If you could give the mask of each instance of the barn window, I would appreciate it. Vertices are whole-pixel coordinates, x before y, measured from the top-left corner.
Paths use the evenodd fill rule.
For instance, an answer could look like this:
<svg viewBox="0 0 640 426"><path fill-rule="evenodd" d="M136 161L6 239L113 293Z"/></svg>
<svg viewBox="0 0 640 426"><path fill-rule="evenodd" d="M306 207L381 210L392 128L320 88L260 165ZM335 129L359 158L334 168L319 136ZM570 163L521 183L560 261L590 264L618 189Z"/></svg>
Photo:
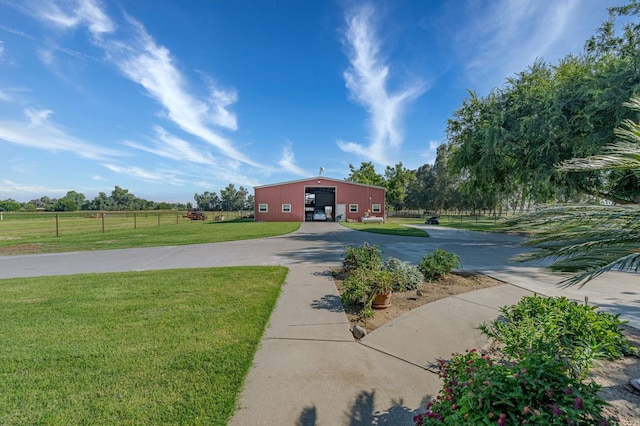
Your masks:
<svg viewBox="0 0 640 426"><path fill-rule="evenodd" d="M372 212L375 213L380 213L381 211L381 204L372 204Z"/></svg>
<svg viewBox="0 0 640 426"><path fill-rule="evenodd" d="M291 204L282 204L282 212L285 213L290 213L291 211Z"/></svg>
<svg viewBox="0 0 640 426"><path fill-rule="evenodd" d="M357 213L358 211L358 204L349 204L349 212L352 213Z"/></svg>
<svg viewBox="0 0 640 426"><path fill-rule="evenodd" d="M262 213L267 213L268 211L268 204L264 203L265 204L259 204L258 209L259 212Z"/></svg>

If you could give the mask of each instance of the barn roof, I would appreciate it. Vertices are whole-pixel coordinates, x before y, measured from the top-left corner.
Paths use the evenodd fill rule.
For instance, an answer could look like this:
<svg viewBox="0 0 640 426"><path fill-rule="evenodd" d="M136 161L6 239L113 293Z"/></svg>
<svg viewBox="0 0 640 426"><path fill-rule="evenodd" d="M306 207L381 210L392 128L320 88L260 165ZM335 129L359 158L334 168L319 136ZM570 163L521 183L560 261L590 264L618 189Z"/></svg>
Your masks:
<svg viewBox="0 0 640 426"><path fill-rule="evenodd" d="M312 177L301 179L270 184L255 186L254 185L254 189L264 188L289 184L318 180L328 181L340 183L373 188L386 189L381 186L371 185L353 182L342 179L337 179L325 177L320 175L321 176Z"/></svg>

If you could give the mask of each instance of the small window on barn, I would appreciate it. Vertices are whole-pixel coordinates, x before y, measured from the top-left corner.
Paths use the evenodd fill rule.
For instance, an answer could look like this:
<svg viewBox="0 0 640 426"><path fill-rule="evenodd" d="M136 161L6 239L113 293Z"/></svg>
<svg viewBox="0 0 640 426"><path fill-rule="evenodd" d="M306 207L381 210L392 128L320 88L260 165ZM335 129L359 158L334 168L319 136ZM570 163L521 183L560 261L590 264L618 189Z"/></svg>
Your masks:
<svg viewBox="0 0 640 426"><path fill-rule="evenodd" d="M358 204L349 204L349 212L352 213L357 213L358 211Z"/></svg>
<svg viewBox="0 0 640 426"><path fill-rule="evenodd" d="M259 213L267 213L268 211L268 204L264 203L265 204L259 204L258 209Z"/></svg>
<svg viewBox="0 0 640 426"><path fill-rule="evenodd" d="M290 213L291 211L291 204L282 204L282 212L285 213Z"/></svg>
<svg viewBox="0 0 640 426"><path fill-rule="evenodd" d="M381 204L372 204L372 212L375 213L380 213L381 211Z"/></svg>

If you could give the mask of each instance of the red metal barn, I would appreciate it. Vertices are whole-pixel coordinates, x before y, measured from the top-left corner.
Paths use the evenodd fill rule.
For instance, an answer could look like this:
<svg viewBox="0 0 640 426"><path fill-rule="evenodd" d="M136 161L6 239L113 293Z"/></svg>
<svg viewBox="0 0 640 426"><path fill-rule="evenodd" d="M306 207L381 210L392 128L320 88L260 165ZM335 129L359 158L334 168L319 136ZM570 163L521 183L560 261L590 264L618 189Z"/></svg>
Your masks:
<svg viewBox="0 0 640 426"><path fill-rule="evenodd" d="M323 220L332 221L341 221L352 220L361 221L363 217L374 218L385 218L385 189L381 187L361 184L320 176L318 177L254 187L255 207L255 221L286 222L319 221Z"/></svg>

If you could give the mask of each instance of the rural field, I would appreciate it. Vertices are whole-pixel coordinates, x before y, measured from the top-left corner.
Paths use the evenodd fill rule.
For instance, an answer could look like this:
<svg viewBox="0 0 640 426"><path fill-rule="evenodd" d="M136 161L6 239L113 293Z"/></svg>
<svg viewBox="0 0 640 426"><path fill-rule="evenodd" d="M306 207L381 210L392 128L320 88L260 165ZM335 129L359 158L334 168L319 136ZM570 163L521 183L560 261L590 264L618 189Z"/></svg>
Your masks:
<svg viewBox="0 0 640 426"><path fill-rule="evenodd" d="M238 218L232 220L216 221L213 214L206 220L188 220L181 212L147 212L87 212L68 214L42 213L38 214L5 214L0 223L0 255L8 255L81 251L209 243L267 237L286 234L298 229L300 223L275 223L255 222ZM226 213L224 217L229 218L231 213Z"/></svg>

